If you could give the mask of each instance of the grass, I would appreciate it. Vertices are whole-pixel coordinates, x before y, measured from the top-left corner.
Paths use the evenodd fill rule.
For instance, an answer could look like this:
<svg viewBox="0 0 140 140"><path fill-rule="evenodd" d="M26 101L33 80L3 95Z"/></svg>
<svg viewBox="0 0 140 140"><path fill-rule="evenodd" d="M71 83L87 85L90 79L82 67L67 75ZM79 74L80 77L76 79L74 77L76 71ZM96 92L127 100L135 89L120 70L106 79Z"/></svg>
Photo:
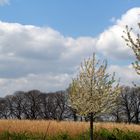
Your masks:
<svg viewBox="0 0 140 140"><path fill-rule="evenodd" d="M89 123L85 122L61 121L63 122L55 121L49 121L39 120L35 121L25 120L0 120L0 140L88 140L89 138ZM140 140L140 127L139 125L119 123L94 123L94 134L95 140Z"/></svg>
<svg viewBox="0 0 140 140"><path fill-rule="evenodd" d="M102 128L104 128L111 131L112 130L115 128L119 128L120 130L127 131L132 131L133 130L135 132L140 132L140 125L133 124L121 123L110 123L106 122L108 123L97 123L95 124L96 126L97 131L98 130Z"/></svg>
<svg viewBox="0 0 140 140"><path fill-rule="evenodd" d="M0 133L5 131L12 132L20 133L25 132L37 134L46 134L50 136L55 135L62 133L66 133L70 135L70 136L74 136L78 134L80 134L88 130L89 128L89 124L85 122L81 122L63 121L62 122L56 121L51 121L37 120L33 121L27 120L0 120Z"/></svg>

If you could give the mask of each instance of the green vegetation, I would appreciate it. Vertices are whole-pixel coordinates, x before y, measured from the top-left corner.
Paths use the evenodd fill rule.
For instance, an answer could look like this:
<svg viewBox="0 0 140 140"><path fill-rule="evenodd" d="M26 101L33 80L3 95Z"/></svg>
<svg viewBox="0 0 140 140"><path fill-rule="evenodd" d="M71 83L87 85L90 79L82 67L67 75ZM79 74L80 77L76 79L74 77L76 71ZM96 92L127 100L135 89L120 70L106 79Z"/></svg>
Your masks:
<svg viewBox="0 0 140 140"><path fill-rule="evenodd" d="M67 133L62 133L55 136L53 136L49 137L45 135L35 134L35 135L27 133L27 132L18 133L12 132L14 133L6 132L2 132L4 133L0 134L0 140L88 140L89 138L89 132L87 132L83 134L78 135L74 137L69 136ZM140 132L126 131L121 130L117 128L116 128L112 130L108 130L104 128L101 129L97 131L95 131L95 140L140 140Z"/></svg>

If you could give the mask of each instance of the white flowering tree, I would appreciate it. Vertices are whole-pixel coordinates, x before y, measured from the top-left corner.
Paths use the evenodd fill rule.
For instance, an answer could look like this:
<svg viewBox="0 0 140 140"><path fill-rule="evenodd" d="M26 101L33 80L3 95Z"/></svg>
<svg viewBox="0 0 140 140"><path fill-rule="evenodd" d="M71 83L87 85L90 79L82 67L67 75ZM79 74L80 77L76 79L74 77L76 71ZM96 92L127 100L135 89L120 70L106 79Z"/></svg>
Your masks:
<svg viewBox="0 0 140 140"><path fill-rule="evenodd" d="M132 38L132 28L130 28L127 26L126 25L126 30L124 30L124 36L122 36L126 42L126 45L131 48L132 48L133 51L135 55L137 60L136 61L132 63L134 68L135 68L136 71L139 76L140 74L140 34L135 35L134 34L135 38ZM139 29L140 27L140 23L138 23Z"/></svg>
<svg viewBox="0 0 140 140"><path fill-rule="evenodd" d="M72 80L72 83L70 84L69 93L69 97L72 108L74 108L77 112L79 114L85 116L89 116L90 118L90 139L93 140L93 121L96 116L107 111L109 111L115 106L115 102L119 92L120 92L119 84L116 84L114 85L115 82L114 75L112 76L107 73L106 74L107 63L108 62L104 61L102 63L98 60L99 61L96 61L95 54L93 54L93 57L86 60L84 60L84 61L81 65L78 76Z"/></svg>

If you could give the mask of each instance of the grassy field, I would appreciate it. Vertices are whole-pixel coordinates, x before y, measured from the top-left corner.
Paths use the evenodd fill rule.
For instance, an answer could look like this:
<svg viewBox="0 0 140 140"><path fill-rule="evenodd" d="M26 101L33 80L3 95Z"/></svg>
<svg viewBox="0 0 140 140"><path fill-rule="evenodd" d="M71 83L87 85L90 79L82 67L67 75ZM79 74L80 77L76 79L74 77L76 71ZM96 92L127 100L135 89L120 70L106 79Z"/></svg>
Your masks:
<svg viewBox="0 0 140 140"><path fill-rule="evenodd" d="M56 121L47 121L41 120L37 121L23 120L0 120L0 132L8 131L9 132L26 132L30 133L39 134L56 135L62 133L67 133L71 136L76 136L74 135L80 134L88 130L89 126L88 123L82 122L70 122L64 121L60 122Z"/></svg>
<svg viewBox="0 0 140 140"><path fill-rule="evenodd" d="M36 140L64 140L87 140L89 139L88 134L89 127L89 123L85 122L81 122L63 121L62 122L56 121L47 121L41 120L37 121L21 120L0 120L0 140ZM94 123L94 129L96 140L112 140L110 139L117 140L140 140L140 125L128 124L120 123Z"/></svg>

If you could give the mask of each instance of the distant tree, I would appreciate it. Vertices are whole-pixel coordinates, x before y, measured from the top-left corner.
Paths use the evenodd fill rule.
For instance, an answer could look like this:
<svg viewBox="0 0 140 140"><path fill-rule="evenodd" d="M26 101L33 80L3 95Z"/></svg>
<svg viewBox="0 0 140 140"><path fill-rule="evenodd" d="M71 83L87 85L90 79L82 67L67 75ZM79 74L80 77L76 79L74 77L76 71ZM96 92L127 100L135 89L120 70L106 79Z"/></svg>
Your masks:
<svg viewBox="0 0 140 140"><path fill-rule="evenodd" d="M114 116L115 118L116 116L116 121L124 121L130 123L136 122L134 123L138 124L140 121L140 87L130 87L126 86L128 87L122 87L121 93L119 97L117 99L117 105L110 114Z"/></svg>
<svg viewBox="0 0 140 140"><path fill-rule="evenodd" d="M3 119L8 119L10 115L11 111L10 113L9 109L7 105L7 102L5 98L0 98L0 118Z"/></svg>
<svg viewBox="0 0 140 140"><path fill-rule="evenodd" d="M135 122L137 124L139 124L140 120L140 87L136 87L132 89L132 95L133 107Z"/></svg>
<svg viewBox="0 0 140 140"><path fill-rule="evenodd" d="M137 60L136 61L132 63L134 68L135 68L135 69L138 75L139 74L140 76L140 34L134 35L137 37L133 38L132 35L132 28L129 28L127 25L126 28L124 32L124 36L122 36L125 41L126 41L126 45L131 48L132 48L132 49L135 54ZM140 27L140 23L138 23L139 29Z"/></svg>
<svg viewBox="0 0 140 140"><path fill-rule="evenodd" d="M91 117L90 118L90 140L93 140L93 121L94 117L95 117L102 113L109 111L115 106L115 102L119 92L120 92L120 89L119 84L114 84L115 82L114 75L112 76L107 73L106 74L107 62L105 61L104 60L101 64L98 59L97 61L94 53L93 56L93 57L86 60L84 60L84 61L81 65L78 76L74 79L70 85L70 91L69 95L70 101L72 108L76 110L78 114Z"/></svg>
<svg viewBox="0 0 140 140"><path fill-rule="evenodd" d="M11 95L7 95L5 98L6 102L6 107L7 117L10 118L14 118L15 116L14 115L13 102L13 97L15 96Z"/></svg>
<svg viewBox="0 0 140 140"><path fill-rule="evenodd" d="M24 113L26 117L26 119L38 119L40 117L41 107L40 109L41 105L41 94L39 90L32 90L27 92L24 94L25 103L24 101L24 103L23 110L24 108Z"/></svg>
<svg viewBox="0 0 140 140"><path fill-rule="evenodd" d="M57 107L56 114L57 112L57 119L61 121L62 120L65 118L68 112L66 111L68 111L67 98L66 93L63 91L58 91L55 93L55 97L54 95Z"/></svg>
<svg viewBox="0 0 140 140"><path fill-rule="evenodd" d="M133 106L133 102L132 89L129 87L123 87L121 91L120 98L119 99L120 103L120 107L122 110L123 111L122 114L123 115L125 116L127 122L130 123L131 123L134 117Z"/></svg>
<svg viewBox="0 0 140 140"><path fill-rule="evenodd" d="M9 118L12 119L46 119L61 120L68 119L72 116L72 110L68 105L68 101L67 103L68 96L66 93L66 91L59 91L48 93L43 93L38 90L31 90L26 92L22 91L18 91L16 92L12 95L8 95L4 98L0 98L0 118L9 119Z"/></svg>
<svg viewBox="0 0 140 140"><path fill-rule="evenodd" d="M44 119L50 119L50 112L48 111L52 110L48 108L50 108L49 105L50 101L48 95L49 94L42 93L41 96L41 111L40 109L41 113L41 118Z"/></svg>
<svg viewBox="0 0 140 140"><path fill-rule="evenodd" d="M122 120L122 115L123 111L120 98L122 97L118 96L116 100L116 106L109 114L114 118L115 122L121 122Z"/></svg>
<svg viewBox="0 0 140 140"><path fill-rule="evenodd" d="M11 102L13 110L12 108L13 112L13 114L14 118L21 119L24 117L24 113L23 108L25 104L25 100L24 96L25 92L21 91L17 91L17 93L16 91L12 97L12 102Z"/></svg>
<svg viewBox="0 0 140 140"><path fill-rule="evenodd" d="M77 111L71 107L70 106L70 111L74 121L77 121L78 120Z"/></svg>
<svg viewBox="0 0 140 140"><path fill-rule="evenodd" d="M69 108L67 104L67 99L65 91L58 91L56 92L44 94L41 94L41 111L43 116L42 117L42 118L47 119L49 119L60 120L60 121L68 117L69 115L68 116L69 112Z"/></svg>
<svg viewBox="0 0 140 140"><path fill-rule="evenodd" d="M56 93L49 93L45 94L41 94L41 109L43 116L44 119L51 119L56 120L58 118L57 113L58 109L57 100L55 96L56 96Z"/></svg>

